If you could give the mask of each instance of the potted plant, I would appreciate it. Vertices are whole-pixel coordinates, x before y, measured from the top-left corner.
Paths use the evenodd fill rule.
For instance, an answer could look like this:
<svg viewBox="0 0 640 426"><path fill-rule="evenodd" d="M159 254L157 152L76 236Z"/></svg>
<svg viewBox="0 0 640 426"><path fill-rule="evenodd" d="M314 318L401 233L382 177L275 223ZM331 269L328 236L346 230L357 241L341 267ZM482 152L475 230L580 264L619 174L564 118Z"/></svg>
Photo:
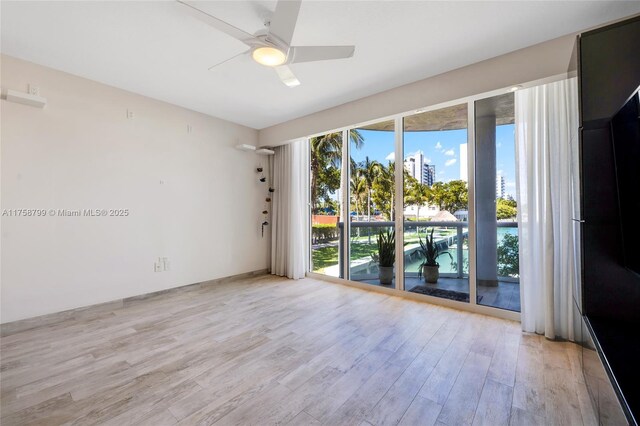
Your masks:
<svg viewBox="0 0 640 426"><path fill-rule="evenodd" d="M388 285L392 283L393 277L393 268L395 261L395 230L380 231L377 237L377 243L378 249L377 253L372 254L371 256L373 260L378 266L380 283L384 285Z"/></svg>
<svg viewBox="0 0 640 426"><path fill-rule="evenodd" d="M448 254L452 261L454 259L448 251L440 252L436 243L434 243L433 236L434 228L432 228L430 233L426 238L424 243L419 235L420 250L418 249L420 254L425 258L418 269L418 277L420 278L424 275L426 283L437 283L439 276L439 264L437 261L438 257L443 254Z"/></svg>

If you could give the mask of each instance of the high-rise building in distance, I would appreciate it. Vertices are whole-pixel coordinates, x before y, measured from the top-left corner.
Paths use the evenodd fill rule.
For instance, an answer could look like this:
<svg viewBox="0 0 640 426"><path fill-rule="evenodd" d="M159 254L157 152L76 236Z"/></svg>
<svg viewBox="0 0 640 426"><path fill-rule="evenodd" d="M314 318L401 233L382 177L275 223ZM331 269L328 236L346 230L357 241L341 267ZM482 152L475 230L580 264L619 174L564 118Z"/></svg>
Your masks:
<svg viewBox="0 0 640 426"><path fill-rule="evenodd" d="M422 169L423 179L422 183L427 184L425 185L432 186L435 182L436 176L436 172L435 165L431 165L424 163Z"/></svg>
<svg viewBox="0 0 640 426"><path fill-rule="evenodd" d="M496 177L496 197L499 198L505 198L505 181L504 176L500 175L502 174L497 174Z"/></svg>
<svg viewBox="0 0 640 426"><path fill-rule="evenodd" d="M425 161L425 157L423 151L418 151L414 154L407 157L404 161L404 166L410 175L416 179L421 183L431 186L435 183L436 175L436 170L434 165L430 165Z"/></svg>

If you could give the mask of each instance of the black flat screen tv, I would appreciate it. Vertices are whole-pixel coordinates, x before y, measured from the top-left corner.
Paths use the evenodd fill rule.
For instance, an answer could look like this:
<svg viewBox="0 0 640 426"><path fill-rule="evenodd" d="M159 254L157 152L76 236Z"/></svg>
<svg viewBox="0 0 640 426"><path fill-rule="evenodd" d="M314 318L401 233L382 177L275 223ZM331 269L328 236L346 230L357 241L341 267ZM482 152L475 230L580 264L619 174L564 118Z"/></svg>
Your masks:
<svg viewBox="0 0 640 426"><path fill-rule="evenodd" d="M640 91L636 91L622 108L613 118L611 122L611 130L614 152L619 208L623 245L622 250L624 266L640 276Z"/></svg>

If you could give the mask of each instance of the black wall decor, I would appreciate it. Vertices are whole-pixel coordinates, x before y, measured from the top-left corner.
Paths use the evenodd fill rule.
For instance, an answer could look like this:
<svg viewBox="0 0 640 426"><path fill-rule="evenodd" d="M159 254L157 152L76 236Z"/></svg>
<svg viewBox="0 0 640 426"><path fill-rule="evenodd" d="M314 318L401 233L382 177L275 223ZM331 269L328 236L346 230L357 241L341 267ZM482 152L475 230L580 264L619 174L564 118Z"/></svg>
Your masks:
<svg viewBox="0 0 640 426"><path fill-rule="evenodd" d="M640 414L640 276L630 269L628 259L638 254L629 252L633 247L625 249L624 238L631 238L621 225L620 193L622 187L629 188L629 181L619 182L621 161L634 162L640 166L640 158L618 156L616 164L615 146L619 139L614 142L615 129L612 125L613 118L635 97L640 86L640 16L582 34L579 38L578 70L580 101L580 137L581 149L583 274L581 307L585 326L585 340L592 340L615 393L629 423L636 424ZM598 402L598 390L587 384L597 410L602 411ZM600 412L600 424L620 424L610 422L608 413ZM624 144L640 144L632 131ZM640 182L636 182L637 196L640 197ZM637 215L640 227L640 210ZM640 240L634 245L640 248Z"/></svg>

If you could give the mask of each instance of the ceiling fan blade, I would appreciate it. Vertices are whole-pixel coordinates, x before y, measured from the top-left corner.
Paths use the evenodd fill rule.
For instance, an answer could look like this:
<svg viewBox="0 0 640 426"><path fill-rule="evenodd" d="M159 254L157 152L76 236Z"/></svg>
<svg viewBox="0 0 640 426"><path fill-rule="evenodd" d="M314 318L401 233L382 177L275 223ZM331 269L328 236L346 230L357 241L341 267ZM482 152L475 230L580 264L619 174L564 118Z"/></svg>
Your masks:
<svg viewBox="0 0 640 426"><path fill-rule="evenodd" d="M296 77L288 66L283 65L274 68L279 77L282 82L289 87L295 87L300 85L300 81Z"/></svg>
<svg viewBox="0 0 640 426"><path fill-rule="evenodd" d="M279 0L269 26L269 34L275 36L278 40L283 42L288 46L290 45L294 32L298 16L301 3L301 0Z"/></svg>
<svg viewBox="0 0 640 426"><path fill-rule="evenodd" d="M208 68L210 71L219 66L232 60L249 52L252 49L249 49L233 56L220 62L215 64Z"/></svg>
<svg viewBox="0 0 640 426"><path fill-rule="evenodd" d="M355 51L355 46L292 46L289 53L289 63L294 63L309 62L349 58L353 56Z"/></svg>
<svg viewBox="0 0 640 426"><path fill-rule="evenodd" d="M258 41L255 36L244 31L213 16L195 7L192 2L184 0L177 0L178 3L183 6L186 11L196 18L202 21L220 31L248 45Z"/></svg>

